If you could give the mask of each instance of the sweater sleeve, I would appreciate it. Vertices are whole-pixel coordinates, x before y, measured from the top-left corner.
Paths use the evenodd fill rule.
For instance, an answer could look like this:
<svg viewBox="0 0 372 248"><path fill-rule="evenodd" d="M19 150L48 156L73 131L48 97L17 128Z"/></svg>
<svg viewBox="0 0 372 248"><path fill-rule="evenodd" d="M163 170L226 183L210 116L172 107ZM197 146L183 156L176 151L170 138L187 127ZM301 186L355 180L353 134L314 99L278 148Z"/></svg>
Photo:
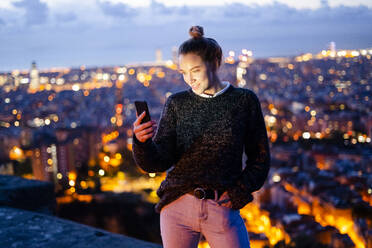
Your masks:
<svg viewBox="0 0 372 248"><path fill-rule="evenodd" d="M165 171L171 167L175 163L176 151L176 117L175 106L170 95L167 100L162 111L157 130L155 134L152 139L148 139L144 142L140 142L133 134L133 153L136 164L140 167L147 172L161 172Z"/></svg>
<svg viewBox="0 0 372 248"><path fill-rule="evenodd" d="M233 208L239 209L241 208L253 199L251 193L260 189L263 185L268 175L271 161L266 127L263 116L260 103L258 98L254 92L250 91L248 102L250 106L250 122L248 125L248 129L245 138L245 152L247 156L246 165L244 169L238 178L233 187L228 190L229 195L233 206Z"/></svg>

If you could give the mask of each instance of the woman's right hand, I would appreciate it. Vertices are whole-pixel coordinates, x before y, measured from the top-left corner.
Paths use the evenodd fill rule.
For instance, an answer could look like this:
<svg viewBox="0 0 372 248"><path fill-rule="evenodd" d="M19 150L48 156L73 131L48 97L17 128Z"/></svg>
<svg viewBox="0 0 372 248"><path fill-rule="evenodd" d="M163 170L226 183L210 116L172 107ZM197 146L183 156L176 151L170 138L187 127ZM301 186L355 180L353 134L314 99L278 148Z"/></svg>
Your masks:
<svg viewBox="0 0 372 248"><path fill-rule="evenodd" d="M136 116L138 118L134 121L133 126L133 131L136 137L140 142L144 142L148 139L152 137L153 137L155 129L156 129L156 122L152 120L141 124L142 119L145 117L146 114L145 110L143 113L138 116L136 112Z"/></svg>

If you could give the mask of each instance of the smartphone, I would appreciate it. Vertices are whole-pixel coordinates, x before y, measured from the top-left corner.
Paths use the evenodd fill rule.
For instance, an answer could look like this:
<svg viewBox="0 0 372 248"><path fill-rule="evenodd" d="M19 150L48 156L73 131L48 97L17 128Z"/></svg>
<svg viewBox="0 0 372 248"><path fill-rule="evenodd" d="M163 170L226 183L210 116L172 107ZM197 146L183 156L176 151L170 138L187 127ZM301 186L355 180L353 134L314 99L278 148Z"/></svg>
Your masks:
<svg viewBox="0 0 372 248"><path fill-rule="evenodd" d="M146 122L151 121L151 119L147 103L146 101L134 101L138 117L141 114L145 111L146 113L145 117L142 119L141 124Z"/></svg>

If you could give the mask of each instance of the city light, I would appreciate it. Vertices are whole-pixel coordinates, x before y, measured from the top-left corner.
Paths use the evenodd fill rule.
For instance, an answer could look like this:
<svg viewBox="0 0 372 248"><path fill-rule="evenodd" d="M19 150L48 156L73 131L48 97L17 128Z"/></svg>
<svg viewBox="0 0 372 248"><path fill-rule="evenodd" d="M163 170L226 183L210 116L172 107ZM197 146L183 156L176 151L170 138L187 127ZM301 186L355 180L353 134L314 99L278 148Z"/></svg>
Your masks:
<svg viewBox="0 0 372 248"><path fill-rule="evenodd" d="M75 186L75 181L73 180L69 180L69 184L71 187Z"/></svg>
<svg viewBox="0 0 372 248"><path fill-rule="evenodd" d="M366 141L366 137L361 135L359 136L358 137L358 142L363 143L367 142Z"/></svg>
<svg viewBox="0 0 372 248"><path fill-rule="evenodd" d="M276 119L275 116L270 116L266 115L265 117L265 121L267 122L270 127L274 125L276 123Z"/></svg>
<svg viewBox="0 0 372 248"><path fill-rule="evenodd" d="M102 140L103 144L105 144L115 139L119 136L119 132L118 131L114 131L108 134L102 134Z"/></svg>
<svg viewBox="0 0 372 248"><path fill-rule="evenodd" d="M103 81L104 80L108 80L110 77L110 75L106 73L105 72L102 76Z"/></svg>
<svg viewBox="0 0 372 248"><path fill-rule="evenodd" d="M123 110L123 105L121 104L117 104L116 107L115 112L116 110L116 114L121 114Z"/></svg>
<svg viewBox="0 0 372 248"><path fill-rule="evenodd" d="M274 174L272 178L272 181L276 183L279 182L280 182L281 178L279 174Z"/></svg>
<svg viewBox="0 0 372 248"><path fill-rule="evenodd" d="M14 147L10 150L9 154L9 158L12 160L21 160L25 158L23 150L16 146L12 146Z"/></svg>
<svg viewBox="0 0 372 248"><path fill-rule="evenodd" d="M21 84L25 84L29 83L29 78L22 78L20 81Z"/></svg>
<svg viewBox="0 0 372 248"><path fill-rule="evenodd" d="M75 91L79 91L80 89L80 88L79 84L75 84L72 86L72 90Z"/></svg>
<svg viewBox="0 0 372 248"><path fill-rule="evenodd" d="M308 132L303 132L302 137L305 139L309 139L310 137L310 133Z"/></svg>
<svg viewBox="0 0 372 248"><path fill-rule="evenodd" d="M352 51L351 54L353 56L358 56L361 54L357 51Z"/></svg>
<svg viewBox="0 0 372 248"><path fill-rule="evenodd" d="M116 72L119 74L123 74L127 72L127 68L125 67L121 67L117 68Z"/></svg>
<svg viewBox="0 0 372 248"><path fill-rule="evenodd" d="M278 112L279 111L275 108L273 108L270 110L273 115L276 115Z"/></svg>
<svg viewBox="0 0 372 248"><path fill-rule="evenodd" d="M77 177L77 176L76 172L71 171L71 172L68 173L68 177L70 181L71 180L75 181Z"/></svg>
<svg viewBox="0 0 372 248"><path fill-rule="evenodd" d="M334 227L334 231L344 235L333 237L336 241L351 239L356 247L363 247L365 227L351 217L352 204L372 204L372 189L364 183L369 175L365 168L371 141L371 119L368 115L370 107L371 76L370 72L372 49L335 50L335 45L316 54L306 53L291 57L253 58L253 52L247 49L228 51L224 66L220 67L223 80L229 80L234 86L249 89L259 98L274 161L268 184L256 193L255 200L242 209L241 213L248 231L264 236L257 247L274 244L283 239L288 245L291 238L283 226L290 227L293 220L307 227L320 227L307 229L312 236L317 232L316 241L326 239L322 236L326 225ZM121 66L94 68L56 69L45 71L39 70L39 83L34 92L28 92L34 79L28 71L15 71L10 74L0 73L0 84L3 90L3 106L0 116L0 127L3 131L0 141L7 161L0 165L0 172L22 171L26 164L31 172L22 177L52 182L59 194L57 201L66 203L74 201L90 202L105 191L112 193L129 192L143 196L142 200L155 204L159 201L157 189L166 177L166 172L150 173L139 168L135 170L136 162L133 158L133 129L132 124L136 117L133 101L137 98L147 100L154 120L159 121L166 99L187 87L178 72L173 70L177 65L174 61L166 60L160 63L143 63ZM244 122L254 116L244 113L236 113ZM263 209L274 209L280 213L279 218ZM356 177L361 184L351 184L350 177ZM237 104L246 104L245 98L237 98ZM199 246L208 247L205 242Z"/></svg>
<svg viewBox="0 0 372 248"><path fill-rule="evenodd" d="M120 81L124 81L126 78L127 77L123 74L120 74L118 78Z"/></svg>
<svg viewBox="0 0 372 248"><path fill-rule="evenodd" d="M259 75L259 78L262 80L266 80L267 79L267 75L262 73L262 74Z"/></svg>

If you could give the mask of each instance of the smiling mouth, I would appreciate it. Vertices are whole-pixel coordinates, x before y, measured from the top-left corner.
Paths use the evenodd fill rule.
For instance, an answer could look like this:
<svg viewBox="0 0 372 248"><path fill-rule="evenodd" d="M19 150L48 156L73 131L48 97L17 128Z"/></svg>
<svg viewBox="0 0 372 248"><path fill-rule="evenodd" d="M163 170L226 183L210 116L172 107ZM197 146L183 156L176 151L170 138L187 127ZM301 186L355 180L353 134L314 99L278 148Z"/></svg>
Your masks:
<svg viewBox="0 0 372 248"><path fill-rule="evenodd" d="M191 84L191 86L194 90L195 89L200 85L198 84Z"/></svg>

